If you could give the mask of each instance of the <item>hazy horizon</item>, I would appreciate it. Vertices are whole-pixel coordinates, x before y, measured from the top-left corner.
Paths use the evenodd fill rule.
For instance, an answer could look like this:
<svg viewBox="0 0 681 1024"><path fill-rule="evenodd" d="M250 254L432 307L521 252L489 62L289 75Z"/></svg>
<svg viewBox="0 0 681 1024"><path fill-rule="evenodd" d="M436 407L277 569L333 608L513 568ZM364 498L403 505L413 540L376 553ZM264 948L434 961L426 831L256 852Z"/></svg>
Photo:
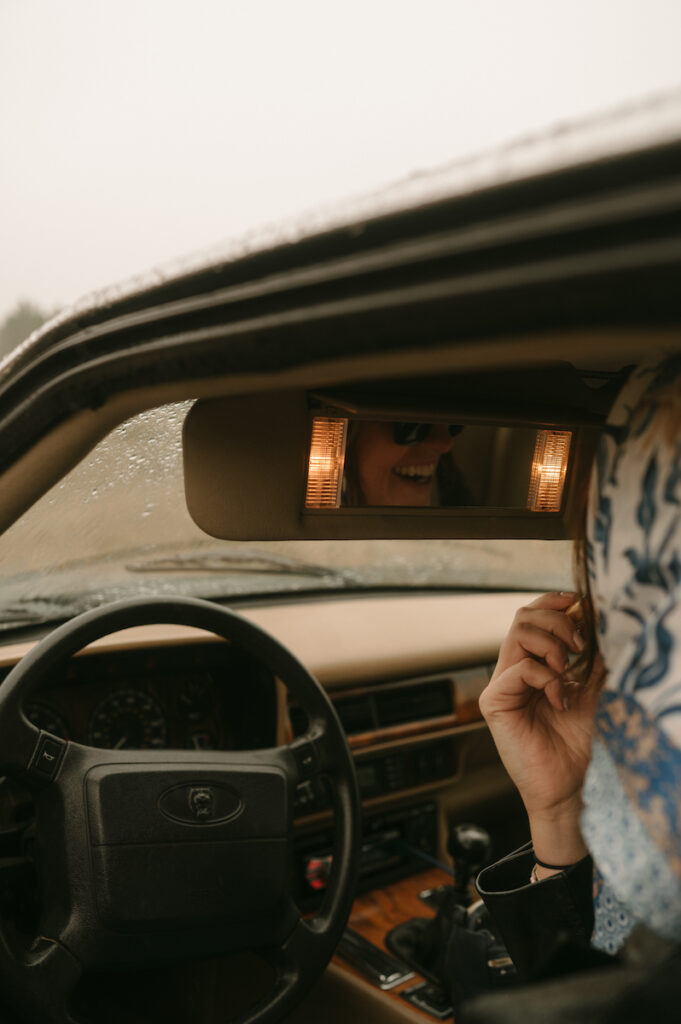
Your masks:
<svg viewBox="0 0 681 1024"><path fill-rule="evenodd" d="M259 0L248 5L210 0L191 6L169 0L124 0L111 8L78 0L52 5L40 0L5 0L0 8L0 133L6 152L0 167L3 212L0 323L23 299L52 311L89 292L277 222L372 191L412 174L489 149L496 145L681 85L681 4L674 0L576 0L568 7L539 0L426 1L418 6L393 0L348 0L337 9L306 0L293 0L284 6Z"/></svg>

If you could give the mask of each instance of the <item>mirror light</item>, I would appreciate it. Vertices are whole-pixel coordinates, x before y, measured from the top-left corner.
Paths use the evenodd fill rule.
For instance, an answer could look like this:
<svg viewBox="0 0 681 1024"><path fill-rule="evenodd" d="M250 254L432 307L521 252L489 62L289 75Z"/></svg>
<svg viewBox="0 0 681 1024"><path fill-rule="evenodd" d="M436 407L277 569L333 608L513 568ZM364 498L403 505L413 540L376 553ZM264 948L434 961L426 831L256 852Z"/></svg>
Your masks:
<svg viewBox="0 0 681 1024"><path fill-rule="evenodd" d="M305 506L315 509L340 507L348 420L343 418L315 417L312 425Z"/></svg>
<svg viewBox="0 0 681 1024"><path fill-rule="evenodd" d="M568 431L550 430L539 430L537 436L531 470L527 506L530 511L551 512L559 512L561 508L562 498L566 476L572 433Z"/></svg>

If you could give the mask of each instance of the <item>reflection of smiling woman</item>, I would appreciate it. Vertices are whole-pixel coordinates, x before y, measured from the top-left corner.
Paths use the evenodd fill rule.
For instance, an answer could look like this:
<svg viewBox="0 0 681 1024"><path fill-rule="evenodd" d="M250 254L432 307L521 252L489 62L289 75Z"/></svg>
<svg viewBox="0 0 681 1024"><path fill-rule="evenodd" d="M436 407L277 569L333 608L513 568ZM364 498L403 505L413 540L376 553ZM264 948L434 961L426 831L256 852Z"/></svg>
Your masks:
<svg viewBox="0 0 681 1024"><path fill-rule="evenodd" d="M428 506L437 503L437 481L443 458L450 452L454 435L462 428L449 426L445 423L422 424L375 421L360 421L351 424L348 438L344 487L344 503L350 505L383 506Z"/></svg>

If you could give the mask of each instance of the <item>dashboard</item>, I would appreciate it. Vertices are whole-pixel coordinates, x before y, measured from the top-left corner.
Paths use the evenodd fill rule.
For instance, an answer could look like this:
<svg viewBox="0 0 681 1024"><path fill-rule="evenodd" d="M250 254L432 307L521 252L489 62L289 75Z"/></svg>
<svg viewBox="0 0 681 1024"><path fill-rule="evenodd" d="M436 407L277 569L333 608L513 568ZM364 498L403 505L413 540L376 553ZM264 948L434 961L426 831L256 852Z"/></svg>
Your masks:
<svg viewBox="0 0 681 1024"><path fill-rule="evenodd" d="M95 747L113 749L238 750L266 748L303 733L308 725L306 711L291 699L282 701L276 678L262 663L232 644L217 640L157 644L129 649L87 650L53 670L49 683L24 705L25 716L38 728L62 738ZM430 796L458 776L462 764L461 732L479 719L475 700L491 676L492 661L406 679L388 679L332 688L329 693L354 756L359 790L365 812L358 892L393 881L423 868L423 860L438 858L438 811ZM312 909L321 897L330 864L332 795L325 776L319 775L298 785L295 800L298 837L294 869L296 898L305 909ZM393 808L394 801L411 796L410 806ZM0 683L11 669L0 668Z"/></svg>
<svg viewBox="0 0 681 1024"><path fill-rule="evenodd" d="M363 814L358 886L349 927L383 950L386 930L408 917L432 913L417 894L447 882L447 833L450 823L474 820L488 827L498 850L511 849L526 838L517 834L522 812L478 710L478 696L487 683L498 648L517 608L535 595L512 593L419 593L290 600L242 607L239 612L274 636L317 677L335 707L355 761ZM160 624L132 628L102 638L63 665L54 665L49 681L25 704L24 711L39 728L90 746L124 749L260 749L283 743L305 730L306 716L268 669L241 649L197 629ZM323 897L331 867L334 832L331 795L322 778L300 784L296 794L292 883L294 900L303 913L312 912ZM381 1004L375 1004L375 985L355 966L336 956L320 986L342 986L343 999L356 1001L358 1014L392 1014L423 1022L433 1018L405 1004L408 992L380 992ZM34 813L30 799L19 785L6 780L0 789L1 852L15 864ZM30 886L17 887L17 925L31 934L36 921ZM24 642L0 646L0 683L35 643Z"/></svg>
<svg viewBox="0 0 681 1024"><path fill-rule="evenodd" d="M477 784L492 762L495 766L495 789L504 782L476 701L486 685L500 644L516 609L535 595L507 593L375 595L292 601L243 608L240 613L275 636L318 678L336 708L355 759L364 811L435 793L450 807L473 800ZM58 736L95 747L139 749L259 749L282 743L305 730L305 711L285 698L283 688L264 665L247 653L198 629L161 625L135 627L101 639L62 666L55 666L47 684L27 702L23 711L35 725ZM302 788L297 796L296 816L314 827L331 813L328 793ZM22 643L0 647L0 683L34 643Z"/></svg>
<svg viewBox="0 0 681 1024"><path fill-rule="evenodd" d="M276 741L277 710L275 679L260 663L233 646L218 641L130 650L116 650L105 653L89 653L74 658L52 677L48 686L25 705L24 712L33 725L57 736L95 747L122 749L255 749L274 745ZM10 670L1 669L0 682Z"/></svg>

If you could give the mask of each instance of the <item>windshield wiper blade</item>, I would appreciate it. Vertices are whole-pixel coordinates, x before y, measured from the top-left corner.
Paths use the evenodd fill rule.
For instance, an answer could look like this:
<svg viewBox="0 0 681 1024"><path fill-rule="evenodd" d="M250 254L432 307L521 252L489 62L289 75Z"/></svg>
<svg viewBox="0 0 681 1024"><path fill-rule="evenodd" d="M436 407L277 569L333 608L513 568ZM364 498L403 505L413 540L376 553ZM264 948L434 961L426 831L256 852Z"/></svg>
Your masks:
<svg viewBox="0 0 681 1024"><path fill-rule="evenodd" d="M347 575L345 570L311 564L281 555L250 550L223 554L219 553L192 555L171 555L126 564L126 570L137 573L158 572L244 572L271 573L345 579Z"/></svg>
<svg viewBox="0 0 681 1024"><path fill-rule="evenodd" d="M34 596L19 599L4 607L0 607L0 630L18 628L48 621L58 618L66 619L77 613L80 609L75 605L72 598L60 596Z"/></svg>
<svg viewBox="0 0 681 1024"><path fill-rule="evenodd" d="M0 622L3 624L7 623L13 626L28 625L44 621L44 616L38 613L20 607L12 606L6 608L0 609Z"/></svg>

